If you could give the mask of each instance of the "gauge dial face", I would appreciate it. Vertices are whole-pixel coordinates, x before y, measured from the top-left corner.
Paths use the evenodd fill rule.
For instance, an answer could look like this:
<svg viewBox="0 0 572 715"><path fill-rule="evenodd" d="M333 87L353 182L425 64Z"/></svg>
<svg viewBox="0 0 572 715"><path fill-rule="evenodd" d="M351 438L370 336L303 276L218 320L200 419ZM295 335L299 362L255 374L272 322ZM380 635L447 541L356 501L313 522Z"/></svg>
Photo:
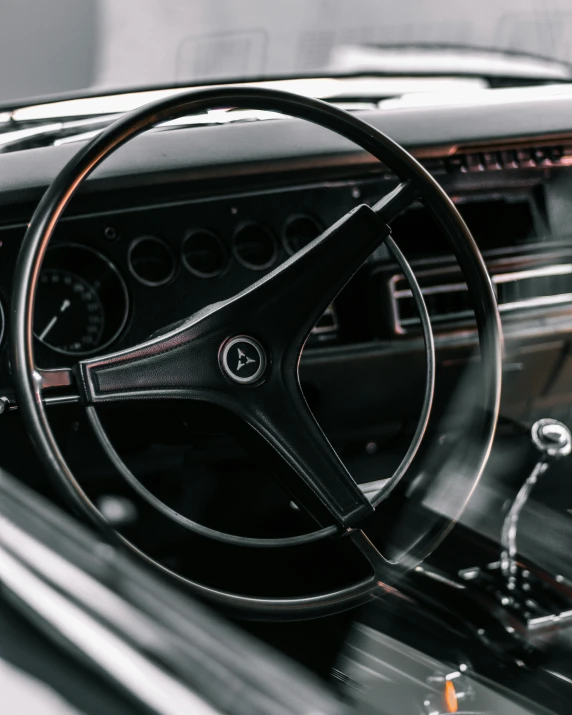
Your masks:
<svg viewBox="0 0 572 715"><path fill-rule="evenodd" d="M74 244L64 244L50 248L40 274L36 294L34 314L34 331L41 360L46 367L50 367L55 353L78 356L96 353L115 341L125 325L128 313L128 295L124 281L115 266L104 256L91 248Z"/></svg>
<svg viewBox="0 0 572 715"><path fill-rule="evenodd" d="M34 329L37 338L49 347L66 352L78 354L90 352L100 345L105 325L105 316L103 306L95 288L82 278L69 271L61 269L48 269L42 272L37 290Z"/></svg>

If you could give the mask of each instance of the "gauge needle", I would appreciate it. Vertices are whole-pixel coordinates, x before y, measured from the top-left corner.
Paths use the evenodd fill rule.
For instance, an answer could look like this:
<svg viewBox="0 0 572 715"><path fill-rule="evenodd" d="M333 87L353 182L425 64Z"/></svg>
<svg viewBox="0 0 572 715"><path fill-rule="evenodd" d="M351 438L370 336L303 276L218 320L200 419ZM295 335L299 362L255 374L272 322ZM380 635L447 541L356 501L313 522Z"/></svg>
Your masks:
<svg viewBox="0 0 572 715"><path fill-rule="evenodd" d="M40 334L39 339L44 340L45 338L57 322L59 315L55 315L49 322L42 333ZM65 299L62 303L61 308L60 306L59 312L62 313L69 308L71 304L69 300Z"/></svg>

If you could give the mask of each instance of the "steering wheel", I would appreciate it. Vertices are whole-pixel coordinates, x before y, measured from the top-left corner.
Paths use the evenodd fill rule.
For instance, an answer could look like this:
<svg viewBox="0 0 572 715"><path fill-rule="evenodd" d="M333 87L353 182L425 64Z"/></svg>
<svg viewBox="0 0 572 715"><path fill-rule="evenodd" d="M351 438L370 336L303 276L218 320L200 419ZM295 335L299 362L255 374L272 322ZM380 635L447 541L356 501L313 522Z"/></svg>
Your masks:
<svg viewBox="0 0 572 715"><path fill-rule="evenodd" d="M391 220L416 200L421 200L433 214L454 251L466 281L476 316L482 365L478 404L473 405L476 426L463 468L475 485L486 463L493 440L499 410L502 336L496 300L484 263L471 234L450 199L429 173L403 148L358 117L323 102L280 91L245 86L211 88L181 93L143 107L123 116L79 151L49 186L31 220L17 261L11 312L11 345L13 374L21 414L39 457L76 508L101 527L111 530L75 478L58 447L46 416L46 404L51 388L67 386L85 407L94 430L114 464L140 495L180 525L206 537L251 548L297 546L325 538L350 538L371 563L373 575L348 587L315 595L285 598L249 596L216 589L171 572L117 534L118 541L140 559L183 583L198 595L246 615L280 619L312 617L342 610L372 598L385 584L379 583L389 564L360 527L405 475L424 437L432 403L435 368L435 356L429 316L411 268L390 236ZM372 207L364 204L353 209L320 236L248 288L229 299L208 306L139 345L104 356L78 362L73 369L42 371L35 365L33 329L34 300L43 259L61 214L85 178L118 147L155 125L186 115L224 107L248 108L282 113L315 123L354 142L396 173L401 183ZM423 408L412 443L394 475L382 481L375 496L368 498L349 474L315 420L303 396L297 372L301 353L312 327L351 276L383 241L393 255L412 289L424 331L427 376ZM296 477L295 498L316 520L320 528L310 533L289 538L257 539L219 532L187 519L155 497L132 474L112 446L95 411L97 404L165 398L198 401L226 409L253 428ZM420 539L415 550L389 566L399 574L427 556L456 520L452 518L439 534Z"/></svg>

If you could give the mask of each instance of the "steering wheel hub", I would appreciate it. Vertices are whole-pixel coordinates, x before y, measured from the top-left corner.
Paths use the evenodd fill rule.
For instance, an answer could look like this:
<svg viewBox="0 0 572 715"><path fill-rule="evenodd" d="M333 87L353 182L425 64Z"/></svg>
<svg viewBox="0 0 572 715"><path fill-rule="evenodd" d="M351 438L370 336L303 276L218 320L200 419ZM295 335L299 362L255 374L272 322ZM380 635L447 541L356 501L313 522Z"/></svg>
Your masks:
<svg viewBox="0 0 572 715"><path fill-rule="evenodd" d="M266 352L260 343L253 338L245 335L239 335L222 344L221 367L224 375L234 382L245 385L252 385L259 381L263 376L268 363Z"/></svg>

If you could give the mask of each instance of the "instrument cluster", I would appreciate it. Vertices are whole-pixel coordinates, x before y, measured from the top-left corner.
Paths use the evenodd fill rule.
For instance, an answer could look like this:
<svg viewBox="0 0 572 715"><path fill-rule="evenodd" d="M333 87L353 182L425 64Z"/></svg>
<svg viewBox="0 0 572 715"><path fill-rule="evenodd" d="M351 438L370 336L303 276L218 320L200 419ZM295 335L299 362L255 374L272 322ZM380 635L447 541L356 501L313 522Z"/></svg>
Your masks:
<svg viewBox="0 0 572 715"><path fill-rule="evenodd" d="M114 342L125 326L129 312L129 297L126 284L118 269L102 254L90 247L74 244L55 245L48 250L40 276L36 294L34 318L34 333L37 340L43 347L64 355L85 356L103 350Z"/></svg>
<svg viewBox="0 0 572 715"><path fill-rule="evenodd" d="M212 303L233 296L301 249L363 199L365 193L379 194L378 179L362 183L361 196L352 182L264 192L203 199L182 200L168 204L127 207L100 213L85 211L62 218L44 258L36 291L33 325L36 364L43 369L73 366L78 360L104 354L143 342L152 334ZM0 228L0 317L9 304L14 266L27 227L22 224ZM312 344L332 342L338 333L338 320L334 307L329 308L312 333ZM0 371L8 377L10 367L6 340L1 337ZM4 332L4 321L0 319L0 333Z"/></svg>
<svg viewBox="0 0 572 715"><path fill-rule="evenodd" d="M320 228L317 222L307 216L297 216L285 224L281 243L269 227L253 221L239 223L229 245L215 232L209 229L192 229L182 239L180 256L163 238L152 234L136 236L123 241L118 267L113 261L118 252L111 251L109 257L92 246L70 240L57 242L48 249L39 279L35 303L34 330L39 364L53 365L57 354L78 358L103 353L117 341L128 324L134 292L158 288L173 283L180 272L196 279L212 279L225 275L233 264L248 272L269 270L283 256L291 255L319 235ZM157 302L165 300L163 292L156 292Z"/></svg>

